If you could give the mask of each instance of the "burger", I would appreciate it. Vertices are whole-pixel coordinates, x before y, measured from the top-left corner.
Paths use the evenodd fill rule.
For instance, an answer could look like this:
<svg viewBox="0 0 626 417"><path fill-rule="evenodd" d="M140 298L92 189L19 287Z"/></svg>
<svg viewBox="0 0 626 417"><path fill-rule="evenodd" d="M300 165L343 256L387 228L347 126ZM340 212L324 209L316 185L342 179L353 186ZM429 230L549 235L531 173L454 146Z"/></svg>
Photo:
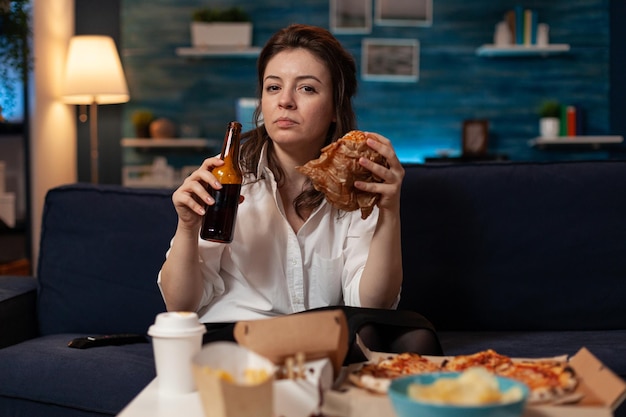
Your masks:
<svg viewBox="0 0 626 417"><path fill-rule="evenodd" d="M358 161L362 157L384 166L388 166L386 159L376 151L369 147L366 142L367 137L364 132L357 130L352 130L338 140L322 148L320 157L296 168L302 173L310 178L315 189L323 193L330 204L341 210L348 211L361 210L361 218L365 219L371 214L374 206L380 198L380 194L367 192L354 188L354 181L375 182L383 182L381 179L365 168L360 165Z"/></svg>

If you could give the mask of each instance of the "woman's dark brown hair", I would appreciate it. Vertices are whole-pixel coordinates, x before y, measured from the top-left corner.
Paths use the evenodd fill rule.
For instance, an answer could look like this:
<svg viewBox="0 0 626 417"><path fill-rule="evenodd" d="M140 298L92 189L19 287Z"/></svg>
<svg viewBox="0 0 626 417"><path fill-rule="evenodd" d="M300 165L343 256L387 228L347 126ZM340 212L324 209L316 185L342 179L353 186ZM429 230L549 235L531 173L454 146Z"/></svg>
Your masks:
<svg viewBox="0 0 626 417"><path fill-rule="evenodd" d="M326 138L325 145L335 141L349 131L356 128L356 118L352 104L352 98L356 93L357 86L356 67L354 59L328 30L319 27L299 24L293 24L275 33L266 44L260 54L257 65L258 80L257 85L257 96L261 98L263 87L263 81L264 73L269 61L280 52L300 48L310 52L323 62L330 72L333 89L333 103L336 121L329 126ZM280 187L284 177L284 173L277 161L271 141L264 126L261 125L243 135L243 143L241 151L242 168L245 174L249 174L255 176L262 148L267 143L267 151L269 167L274 174ZM309 182L309 186L293 201L296 212L302 217L302 210L309 211L318 206L323 200L323 194L314 189ZM258 121L261 111L260 103L254 114L254 119Z"/></svg>

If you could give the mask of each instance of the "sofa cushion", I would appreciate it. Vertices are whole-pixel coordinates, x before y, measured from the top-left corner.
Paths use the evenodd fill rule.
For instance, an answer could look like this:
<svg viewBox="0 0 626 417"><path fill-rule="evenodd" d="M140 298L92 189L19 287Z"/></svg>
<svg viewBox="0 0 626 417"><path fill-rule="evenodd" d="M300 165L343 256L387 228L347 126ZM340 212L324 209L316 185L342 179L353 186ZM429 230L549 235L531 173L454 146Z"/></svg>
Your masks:
<svg viewBox="0 0 626 417"><path fill-rule="evenodd" d="M37 276L39 280L38 311L41 334L66 333L70 332L96 334L123 333L145 333L157 314L165 309L156 281L158 272L162 264L176 225L176 214L171 201L171 191L134 189L117 186L75 184L51 189L46 196L42 226L39 263Z"/></svg>
<svg viewBox="0 0 626 417"><path fill-rule="evenodd" d="M492 163L445 165L423 165L407 167L402 193L402 235L404 267L404 281L400 307L415 310L430 319L438 330L577 330L626 329L626 304L623 291L626 274L626 257L623 253L626 240L626 164L622 161L583 161L546 163Z"/></svg>
<svg viewBox="0 0 626 417"><path fill-rule="evenodd" d="M118 414L156 375L151 344L145 343L120 346L110 346L85 349L68 348L67 343L74 338L85 334L57 334L33 339L0 350L0 361L3 365L0 374L0 402L4 403L2 410L10 410L12 400L21 404L30 403L29 409L36 409L36 404L55 405L42 415L51 415L54 409L61 411L59 415L70 414L68 410L79 410L112 415ZM21 406L15 408L19 410L25 409Z"/></svg>
<svg viewBox="0 0 626 417"><path fill-rule="evenodd" d="M36 336L38 332L36 313L36 293L37 283L35 277L23 276L0 276L0 348L11 345Z"/></svg>

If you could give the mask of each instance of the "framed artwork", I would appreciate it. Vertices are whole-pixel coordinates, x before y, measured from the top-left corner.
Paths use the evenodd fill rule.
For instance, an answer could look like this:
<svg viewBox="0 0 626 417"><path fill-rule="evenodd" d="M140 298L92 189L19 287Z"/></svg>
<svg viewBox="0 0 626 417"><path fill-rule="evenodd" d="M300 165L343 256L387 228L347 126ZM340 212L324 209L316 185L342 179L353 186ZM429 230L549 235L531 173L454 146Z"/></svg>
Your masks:
<svg viewBox="0 0 626 417"><path fill-rule="evenodd" d="M388 26L432 26L433 6L432 0L376 0L375 23L379 25Z"/></svg>
<svg viewBox="0 0 626 417"><path fill-rule="evenodd" d="M467 156L479 156L487 154L488 140L488 131L489 125L488 120L463 120L462 147L462 155Z"/></svg>
<svg viewBox="0 0 626 417"><path fill-rule="evenodd" d="M419 41L416 39L396 39L386 38L382 39L366 38L362 40L362 76L363 80L378 81L403 82L416 82L419 77Z"/></svg>
<svg viewBox="0 0 626 417"><path fill-rule="evenodd" d="M372 0L330 0L330 28L333 33L348 34L359 34L370 33L372 28Z"/></svg>

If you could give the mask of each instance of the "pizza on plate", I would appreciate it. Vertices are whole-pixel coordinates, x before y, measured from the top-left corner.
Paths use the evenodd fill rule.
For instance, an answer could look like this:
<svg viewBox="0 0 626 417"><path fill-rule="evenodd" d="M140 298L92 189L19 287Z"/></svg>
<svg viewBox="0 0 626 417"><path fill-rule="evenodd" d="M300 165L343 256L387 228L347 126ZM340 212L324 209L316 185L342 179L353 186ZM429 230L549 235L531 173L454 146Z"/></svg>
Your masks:
<svg viewBox="0 0 626 417"><path fill-rule="evenodd" d="M578 385L578 378L575 372L567 362L555 360L515 360L491 349L472 354L452 356L441 360L412 353L404 353L388 357L376 363L367 362L349 375L348 379L354 385L375 393L386 393L391 380L403 376L432 372L461 372L472 367L483 367L493 374L514 379L523 382L529 387L530 393L528 402L532 404L547 403L554 403L579 400L579 395L571 395Z"/></svg>

